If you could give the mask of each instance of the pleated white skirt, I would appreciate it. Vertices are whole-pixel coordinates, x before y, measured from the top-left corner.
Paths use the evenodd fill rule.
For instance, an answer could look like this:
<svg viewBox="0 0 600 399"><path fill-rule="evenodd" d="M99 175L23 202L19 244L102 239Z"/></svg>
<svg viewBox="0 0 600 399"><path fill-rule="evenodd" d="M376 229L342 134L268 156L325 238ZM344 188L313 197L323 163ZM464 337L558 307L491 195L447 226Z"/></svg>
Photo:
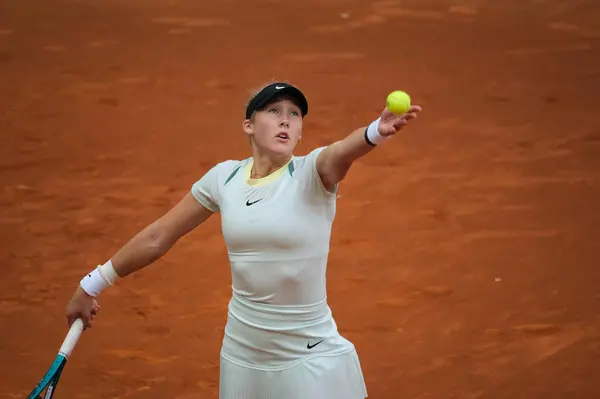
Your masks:
<svg viewBox="0 0 600 399"><path fill-rule="evenodd" d="M272 371L259 370L237 364L221 357L219 399L363 399L367 397L367 392L358 356L355 349L345 353L331 356L321 355L307 359L287 369Z"/></svg>

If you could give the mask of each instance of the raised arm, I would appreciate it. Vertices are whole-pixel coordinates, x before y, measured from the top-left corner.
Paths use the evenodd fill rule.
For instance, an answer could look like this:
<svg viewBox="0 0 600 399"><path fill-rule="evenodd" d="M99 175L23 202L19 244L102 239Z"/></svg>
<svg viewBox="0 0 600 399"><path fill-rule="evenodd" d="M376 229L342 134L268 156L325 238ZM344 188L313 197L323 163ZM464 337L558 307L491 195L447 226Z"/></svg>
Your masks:
<svg viewBox="0 0 600 399"><path fill-rule="evenodd" d="M370 124L368 127L361 127L355 130L345 138L330 145L321 152L318 157L316 163L317 171L326 189L330 191L340 182L344 179L351 166L356 160L365 155L375 148L375 146L389 138L407 125L408 121L417 117L417 113L422 110L420 106L416 105L410 107L409 111L405 114L399 115L394 114L386 108L378 119Z"/></svg>

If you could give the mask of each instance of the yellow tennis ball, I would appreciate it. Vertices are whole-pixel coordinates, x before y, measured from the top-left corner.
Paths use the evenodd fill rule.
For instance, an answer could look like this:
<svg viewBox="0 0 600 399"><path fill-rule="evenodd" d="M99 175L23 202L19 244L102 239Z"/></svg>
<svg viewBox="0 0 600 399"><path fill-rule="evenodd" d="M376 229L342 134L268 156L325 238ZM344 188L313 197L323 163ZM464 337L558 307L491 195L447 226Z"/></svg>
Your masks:
<svg viewBox="0 0 600 399"><path fill-rule="evenodd" d="M406 93L402 91L394 91L388 95L387 100L387 107L392 113L397 114L402 114L407 113L411 105L410 96Z"/></svg>

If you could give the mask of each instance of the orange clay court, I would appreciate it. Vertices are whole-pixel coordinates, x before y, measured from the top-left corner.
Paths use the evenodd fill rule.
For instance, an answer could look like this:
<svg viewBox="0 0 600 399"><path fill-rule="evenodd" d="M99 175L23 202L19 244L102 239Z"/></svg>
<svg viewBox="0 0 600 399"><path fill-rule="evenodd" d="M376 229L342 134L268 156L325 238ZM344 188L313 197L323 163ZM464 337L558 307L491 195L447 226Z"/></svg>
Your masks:
<svg viewBox="0 0 600 399"><path fill-rule="evenodd" d="M273 79L289 80L304 90L311 105L299 154L334 141L378 117L391 90L406 90L424 110L408 130L357 163L341 186L328 271L329 300L340 332L357 346L371 399L581 399L600 398L600 118L597 114L600 89L600 7L595 0L453 0L304 0L141 1L0 1L0 399L23 399L46 371L67 331L65 306L83 274L106 260L133 235L171 207L216 161L248 157L247 141L240 127L249 91ZM93 328L83 334L60 381L57 399L109 398L217 398L219 353L230 292L230 274L218 216L180 241L161 261L101 294L101 310Z"/></svg>

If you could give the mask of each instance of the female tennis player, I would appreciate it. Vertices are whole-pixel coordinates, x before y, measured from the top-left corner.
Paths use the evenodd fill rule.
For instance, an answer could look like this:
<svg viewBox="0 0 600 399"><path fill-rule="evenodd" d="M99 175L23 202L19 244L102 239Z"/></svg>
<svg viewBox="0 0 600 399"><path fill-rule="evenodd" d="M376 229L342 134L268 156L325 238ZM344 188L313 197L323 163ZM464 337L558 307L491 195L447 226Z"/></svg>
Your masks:
<svg viewBox="0 0 600 399"><path fill-rule="evenodd" d="M220 399L300 399L364 399L367 393L357 353L353 344L339 334L326 299L326 269L338 186L354 162L396 133L421 111L421 107L413 106L404 115L396 115L385 109L379 118L366 127L357 129L345 138L328 146L316 148L304 156L292 155L302 135L303 118L308 114L308 104L303 92L288 83L278 82L266 86L250 99L242 128L250 138L252 156L243 160L228 160L216 164L192 186L190 191L178 204L131 239L112 258L83 277L66 310L69 325L77 318L82 318L86 327L90 327L99 308L96 298L102 290L159 259L182 237L218 211L221 215L222 231L227 247L232 276L232 296L228 306L228 316L222 343L220 366Z"/></svg>

